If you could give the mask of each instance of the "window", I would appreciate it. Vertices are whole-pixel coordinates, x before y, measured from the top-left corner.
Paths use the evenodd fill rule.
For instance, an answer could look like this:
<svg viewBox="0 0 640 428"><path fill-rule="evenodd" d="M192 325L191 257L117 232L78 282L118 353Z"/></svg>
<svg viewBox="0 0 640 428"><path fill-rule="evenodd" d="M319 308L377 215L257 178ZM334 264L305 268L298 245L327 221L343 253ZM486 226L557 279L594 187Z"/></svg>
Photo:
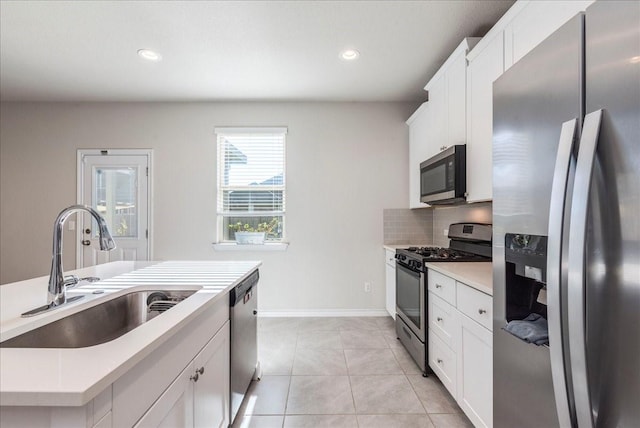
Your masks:
<svg viewBox="0 0 640 428"><path fill-rule="evenodd" d="M265 240L270 241L282 241L284 237L285 213L285 144L286 128L216 128L218 156L218 195L217 204L219 241L235 241L235 230L229 226L238 225L243 230L266 230Z"/></svg>

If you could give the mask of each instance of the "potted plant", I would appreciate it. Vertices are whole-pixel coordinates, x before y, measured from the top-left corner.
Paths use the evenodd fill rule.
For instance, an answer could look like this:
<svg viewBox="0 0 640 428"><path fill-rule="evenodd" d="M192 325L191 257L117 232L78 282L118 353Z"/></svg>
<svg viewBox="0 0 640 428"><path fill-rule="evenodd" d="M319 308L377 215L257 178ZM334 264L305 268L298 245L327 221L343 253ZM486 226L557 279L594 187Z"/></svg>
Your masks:
<svg viewBox="0 0 640 428"><path fill-rule="evenodd" d="M279 223L276 217L269 222L263 222L254 227L247 223L238 222L228 226L234 233L237 244L264 244L265 238L268 235L272 235Z"/></svg>

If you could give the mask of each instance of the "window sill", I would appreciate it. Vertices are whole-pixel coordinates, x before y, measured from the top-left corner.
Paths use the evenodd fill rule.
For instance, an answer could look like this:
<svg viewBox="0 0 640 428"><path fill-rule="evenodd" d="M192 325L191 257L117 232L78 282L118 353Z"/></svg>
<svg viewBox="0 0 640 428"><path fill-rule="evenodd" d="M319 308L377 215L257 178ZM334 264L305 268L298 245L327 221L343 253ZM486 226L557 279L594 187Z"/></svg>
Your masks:
<svg viewBox="0 0 640 428"><path fill-rule="evenodd" d="M214 250L219 251L240 251L257 252L280 251L286 251L289 243L285 242L280 242L260 244L256 245L250 244L245 244L239 245L233 242L227 242L223 243L213 243Z"/></svg>

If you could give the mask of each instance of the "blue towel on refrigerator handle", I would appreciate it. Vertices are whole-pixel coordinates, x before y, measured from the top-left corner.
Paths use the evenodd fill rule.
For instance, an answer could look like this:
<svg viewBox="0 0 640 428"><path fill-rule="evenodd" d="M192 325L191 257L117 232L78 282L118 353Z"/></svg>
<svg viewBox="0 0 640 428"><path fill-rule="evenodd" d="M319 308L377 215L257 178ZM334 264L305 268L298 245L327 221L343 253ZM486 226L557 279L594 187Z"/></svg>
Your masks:
<svg viewBox="0 0 640 428"><path fill-rule="evenodd" d="M544 345L549 343L548 334L548 327L547 320L537 313L532 313L522 320L511 320L504 329L515 336L529 343L533 343L539 346Z"/></svg>

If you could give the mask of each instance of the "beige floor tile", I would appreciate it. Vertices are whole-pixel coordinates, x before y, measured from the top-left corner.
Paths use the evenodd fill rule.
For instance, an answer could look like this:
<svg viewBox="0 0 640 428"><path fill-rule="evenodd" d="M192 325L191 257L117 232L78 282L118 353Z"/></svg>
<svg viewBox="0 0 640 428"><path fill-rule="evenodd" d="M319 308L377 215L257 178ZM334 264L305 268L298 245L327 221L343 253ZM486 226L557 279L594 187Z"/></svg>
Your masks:
<svg viewBox="0 0 640 428"><path fill-rule="evenodd" d="M240 415L284 415L291 377L289 376L263 376L260 381L253 381L250 386L239 412Z"/></svg>
<svg viewBox="0 0 640 428"><path fill-rule="evenodd" d="M340 335L344 349L373 349L390 348L382 335L379 331L353 330L344 330L340 331Z"/></svg>
<svg viewBox="0 0 640 428"><path fill-rule="evenodd" d="M380 328L376 320L372 317L345 317L340 320L339 329L342 330L379 330Z"/></svg>
<svg viewBox="0 0 640 428"><path fill-rule="evenodd" d="M275 349L296 347L298 335L296 330L258 330L258 347L261 348Z"/></svg>
<svg viewBox="0 0 640 428"><path fill-rule="evenodd" d="M385 375L381 376L350 376L352 390L357 414L382 414L415 413L423 414L425 411L420 401L413 390L408 380L405 375Z"/></svg>
<svg viewBox="0 0 640 428"><path fill-rule="evenodd" d="M403 374L404 372L398 364L391 350L389 349L345 349L344 352L348 370L350 375L373 375L396 374Z"/></svg>
<svg viewBox="0 0 640 428"><path fill-rule="evenodd" d="M261 347L258 351L258 357L263 375L291 375L295 352L295 347L287 348L275 348Z"/></svg>
<svg viewBox="0 0 640 428"><path fill-rule="evenodd" d="M334 331L302 331L298 333L297 345L298 349L342 349L342 345L340 333L336 330Z"/></svg>
<svg viewBox="0 0 640 428"><path fill-rule="evenodd" d="M339 330L342 319L337 317L304 317L306 318L301 318L298 327L298 331L335 331Z"/></svg>
<svg viewBox="0 0 640 428"><path fill-rule="evenodd" d="M436 375L431 375L426 378L420 375L407 375L408 378L420 400L428 413L460 413L461 410L453 398L439 380Z"/></svg>
<svg viewBox="0 0 640 428"><path fill-rule="evenodd" d="M248 415L241 417L242 416L237 416L231 428L282 428L284 420L284 416L280 415L276 416Z"/></svg>
<svg viewBox="0 0 640 428"><path fill-rule="evenodd" d="M464 414L458 414L430 414L429 416L434 424L435 428L473 428L473 425Z"/></svg>
<svg viewBox="0 0 640 428"><path fill-rule="evenodd" d="M433 428L433 424L427 415L407 414L396 414L394 415L358 415L357 418L360 427L365 428Z"/></svg>
<svg viewBox="0 0 640 428"><path fill-rule="evenodd" d="M296 331L300 322L301 318L299 317L258 317L258 330L262 331L283 330Z"/></svg>
<svg viewBox="0 0 640 428"><path fill-rule="evenodd" d="M374 317L375 320L381 330L388 330L395 331L395 321L391 316L388 316L384 317Z"/></svg>
<svg viewBox="0 0 640 428"><path fill-rule="evenodd" d="M294 360L292 374L295 375L344 375L348 374L343 350L337 349L303 349L296 349Z"/></svg>
<svg viewBox="0 0 640 428"><path fill-rule="evenodd" d="M398 338L396 333L395 330L390 331L386 331L382 330L381 332L389 347L394 348L403 348L402 344Z"/></svg>
<svg viewBox="0 0 640 428"><path fill-rule="evenodd" d="M286 428L358 428L358 423L355 415L288 415L285 417L284 426Z"/></svg>
<svg viewBox="0 0 640 428"><path fill-rule="evenodd" d="M355 411L348 376L292 376L290 390L286 408L286 414L353 414Z"/></svg>
<svg viewBox="0 0 640 428"><path fill-rule="evenodd" d="M404 347L390 347L398 363L406 375L413 374L421 374L422 372L411 356Z"/></svg>

